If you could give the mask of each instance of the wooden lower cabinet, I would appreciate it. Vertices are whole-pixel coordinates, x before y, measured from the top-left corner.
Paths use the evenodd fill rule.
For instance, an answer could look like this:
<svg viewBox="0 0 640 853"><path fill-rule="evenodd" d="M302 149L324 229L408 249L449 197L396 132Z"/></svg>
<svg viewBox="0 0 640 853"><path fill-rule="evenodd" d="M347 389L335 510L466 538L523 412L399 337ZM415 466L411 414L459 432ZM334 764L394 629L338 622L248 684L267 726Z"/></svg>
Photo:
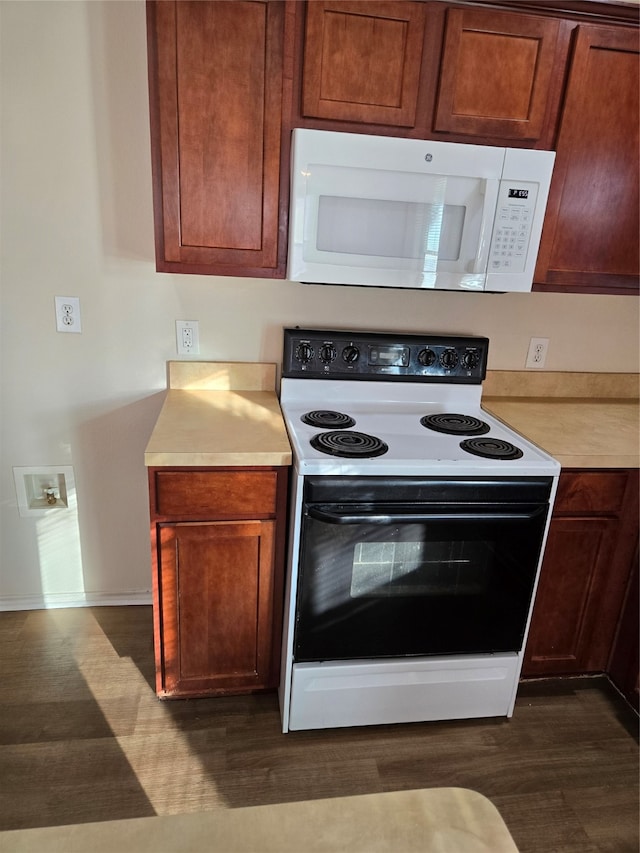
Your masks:
<svg viewBox="0 0 640 853"><path fill-rule="evenodd" d="M216 695L273 689L278 683L282 618L287 469L176 469L154 468L149 470L154 587L154 619L157 694L162 698Z"/></svg>
<svg viewBox="0 0 640 853"><path fill-rule="evenodd" d="M545 552L523 666L523 676L559 675L607 671L608 664L629 580L638 539L638 470L584 471L568 470L562 472Z"/></svg>
<svg viewBox="0 0 640 853"><path fill-rule="evenodd" d="M608 674L610 679L636 711L640 713L640 651L639 647L640 621L639 609L640 595L638 553L636 549L632 575L630 579L618 628L608 666Z"/></svg>

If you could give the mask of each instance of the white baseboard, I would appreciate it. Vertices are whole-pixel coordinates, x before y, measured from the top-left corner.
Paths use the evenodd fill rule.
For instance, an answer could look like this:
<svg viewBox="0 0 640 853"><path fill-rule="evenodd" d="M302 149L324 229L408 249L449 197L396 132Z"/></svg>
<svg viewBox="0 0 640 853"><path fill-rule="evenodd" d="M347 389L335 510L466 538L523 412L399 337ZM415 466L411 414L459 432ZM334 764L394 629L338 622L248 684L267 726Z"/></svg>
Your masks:
<svg viewBox="0 0 640 853"><path fill-rule="evenodd" d="M152 604L152 596L150 591L132 591L121 593L68 593L42 594L27 596L8 596L0 597L0 611L13 611L101 606L148 605Z"/></svg>

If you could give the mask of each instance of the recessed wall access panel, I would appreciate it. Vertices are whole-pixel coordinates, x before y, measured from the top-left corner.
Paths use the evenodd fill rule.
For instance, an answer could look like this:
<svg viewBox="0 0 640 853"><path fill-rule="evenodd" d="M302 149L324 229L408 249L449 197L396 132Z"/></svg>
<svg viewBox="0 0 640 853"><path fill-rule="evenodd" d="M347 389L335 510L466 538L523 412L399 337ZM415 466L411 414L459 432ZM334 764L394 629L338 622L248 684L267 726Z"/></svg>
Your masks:
<svg viewBox="0 0 640 853"><path fill-rule="evenodd" d="M52 510L69 509L72 498L75 502L75 480L72 466L31 466L27 467L14 467L13 471L19 512L21 516L26 517L36 515L44 515Z"/></svg>

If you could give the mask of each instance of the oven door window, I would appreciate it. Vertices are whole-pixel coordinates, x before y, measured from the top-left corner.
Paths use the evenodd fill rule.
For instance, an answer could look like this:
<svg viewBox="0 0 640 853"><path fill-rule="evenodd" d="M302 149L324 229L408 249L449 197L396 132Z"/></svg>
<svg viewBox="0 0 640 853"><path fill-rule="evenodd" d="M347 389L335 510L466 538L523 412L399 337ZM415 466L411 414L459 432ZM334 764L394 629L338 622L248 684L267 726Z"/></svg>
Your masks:
<svg viewBox="0 0 640 853"><path fill-rule="evenodd" d="M380 598L403 597L480 595L486 586L490 571L492 547L489 542L427 542L419 540L394 542L390 536L390 541L378 542L358 542L354 549L351 570L351 598Z"/></svg>
<svg viewBox="0 0 640 853"><path fill-rule="evenodd" d="M415 522L408 513L399 513L399 522L387 514L334 512L329 508L314 508L304 516L300 569L295 654L296 661L331 660L411 655L491 653L520 650L530 606L547 512L546 506L490 511L486 507L474 517L473 513L421 513Z"/></svg>

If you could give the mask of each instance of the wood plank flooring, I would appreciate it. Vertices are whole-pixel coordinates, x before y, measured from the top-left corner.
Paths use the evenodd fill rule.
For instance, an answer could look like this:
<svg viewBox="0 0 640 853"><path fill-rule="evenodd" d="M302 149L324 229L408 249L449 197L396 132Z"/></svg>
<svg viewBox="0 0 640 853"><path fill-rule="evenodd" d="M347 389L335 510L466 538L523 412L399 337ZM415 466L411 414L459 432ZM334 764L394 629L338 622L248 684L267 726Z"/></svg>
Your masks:
<svg viewBox="0 0 640 853"><path fill-rule="evenodd" d="M638 853L638 771L637 718L604 678L539 681L522 684L513 719L430 723L281 734L276 694L211 699L159 701L154 694L151 608L136 606L0 613L0 830L189 812L386 791L445 786L467 787L483 793L497 806L522 853Z"/></svg>

